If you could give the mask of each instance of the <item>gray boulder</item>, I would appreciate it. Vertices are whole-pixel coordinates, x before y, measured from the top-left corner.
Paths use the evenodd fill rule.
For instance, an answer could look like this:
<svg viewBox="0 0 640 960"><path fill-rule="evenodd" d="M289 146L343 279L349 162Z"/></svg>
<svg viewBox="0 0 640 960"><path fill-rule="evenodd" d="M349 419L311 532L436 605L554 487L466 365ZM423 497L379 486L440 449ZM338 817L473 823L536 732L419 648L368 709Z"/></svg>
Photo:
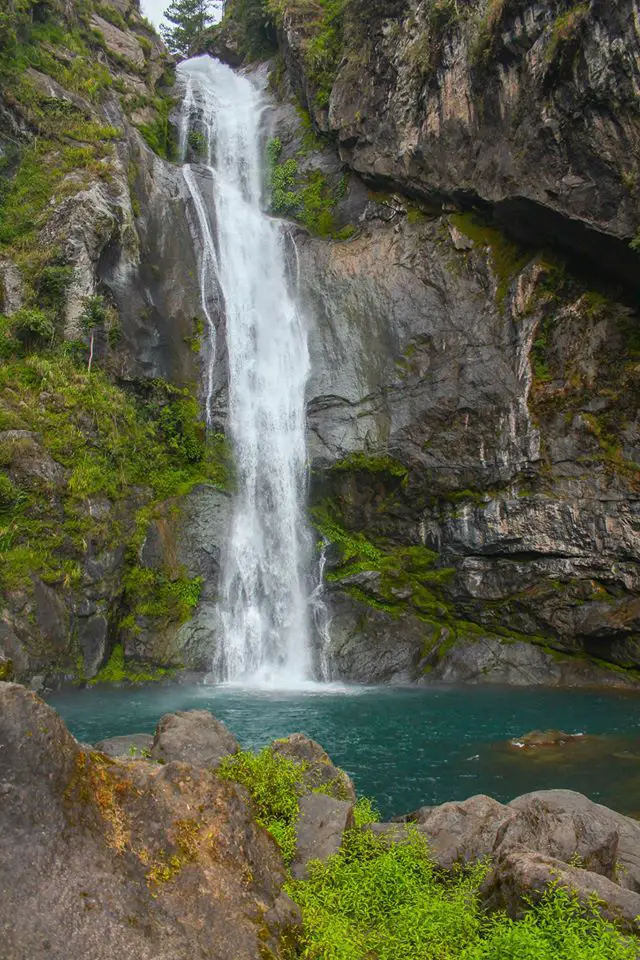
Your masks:
<svg viewBox="0 0 640 960"><path fill-rule="evenodd" d="M160 719L156 729L151 750L151 759L160 762L180 761L192 764L197 767L213 769L218 766L223 757L237 753L240 749L240 744L223 723L206 710L190 710L167 714Z"/></svg>
<svg viewBox="0 0 640 960"><path fill-rule="evenodd" d="M84 749L74 740L55 711L20 685L0 683L0 935L2 960L46 957L50 960L110 960L115 956L149 960L207 960L215 952L216 960L258 960L265 955L282 958L281 940L296 921L295 912L279 899L286 872L276 846L254 822L245 790L198 767L176 762L160 767L144 760L123 763Z"/></svg>
<svg viewBox="0 0 640 960"><path fill-rule="evenodd" d="M346 801L342 801L321 793L310 793L301 798L299 819L296 828L296 855L291 867L294 878L303 880L307 875L310 862L316 860L326 860L340 849L345 831L353 825L353 803Z"/></svg>
<svg viewBox="0 0 640 960"><path fill-rule="evenodd" d="M636 934L640 933L640 895L620 886L599 874L568 865L557 859L526 849L512 849L506 851L499 859L482 886L480 894L487 908L493 910L505 910L511 917L520 918L532 904L539 901L551 884L556 884L572 892L585 907L595 905L600 913L623 930Z"/></svg>
<svg viewBox="0 0 640 960"><path fill-rule="evenodd" d="M413 822L428 840L432 856L443 868L448 869L457 862L502 856L514 848L527 848L567 863L575 860L590 871L615 881L621 886L640 893L640 823L593 802L579 793L567 790L550 790L526 794L505 805L485 796L476 796L462 802L452 802L433 807L424 807L402 819ZM381 825L377 831L400 838L403 834L392 831L397 825Z"/></svg>
<svg viewBox="0 0 640 960"><path fill-rule="evenodd" d="M95 749L111 757L126 758L126 757L139 758L150 751L154 741L154 736L147 734L133 734L125 736L121 736L105 739L100 741L95 744Z"/></svg>
<svg viewBox="0 0 640 960"><path fill-rule="evenodd" d="M337 799L355 802L356 794L353 783L345 771L335 766L320 744L301 733L296 733L286 738L274 741L270 748L273 752L304 765L303 781L306 788L310 791L320 788L325 792Z"/></svg>

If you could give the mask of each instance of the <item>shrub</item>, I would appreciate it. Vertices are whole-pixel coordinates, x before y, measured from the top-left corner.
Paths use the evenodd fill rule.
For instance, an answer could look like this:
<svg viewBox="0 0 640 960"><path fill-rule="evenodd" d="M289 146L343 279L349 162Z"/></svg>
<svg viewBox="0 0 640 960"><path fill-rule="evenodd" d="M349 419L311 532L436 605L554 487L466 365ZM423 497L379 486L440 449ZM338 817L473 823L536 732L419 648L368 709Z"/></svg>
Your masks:
<svg viewBox="0 0 640 960"><path fill-rule="evenodd" d="M55 335L55 326L49 314L41 310L31 308L23 308L15 313L12 320L16 335L22 342L32 344L39 342L52 341Z"/></svg>
<svg viewBox="0 0 640 960"><path fill-rule="evenodd" d="M445 878L430 858L427 842L417 831L409 833L405 843L388 845L384 840L368 832L355 829L346 833L341 851L326 862L313 864L308 880L290 882L285 889L301 908L303 921L301 958L313 960L363 960L370 957L380 960L550 960L633 960L638 943L623 937L592 908L584 909L568 891L550 888L539 905L518 922L499 914L488 917L482 911L477 890L489 866L480 863Z"/></svg>
<svg viewBox="0 0 640 960"><path fill-rule="evenodd" d="M299 813L299 797L301 790L304 766L267 748L256 754L246 751L224 758L217 772L220 777L242 784L248 789L254 803L257 822L268 830L280 847L286 863L290 863L295 853L295 826Z"/></svg>

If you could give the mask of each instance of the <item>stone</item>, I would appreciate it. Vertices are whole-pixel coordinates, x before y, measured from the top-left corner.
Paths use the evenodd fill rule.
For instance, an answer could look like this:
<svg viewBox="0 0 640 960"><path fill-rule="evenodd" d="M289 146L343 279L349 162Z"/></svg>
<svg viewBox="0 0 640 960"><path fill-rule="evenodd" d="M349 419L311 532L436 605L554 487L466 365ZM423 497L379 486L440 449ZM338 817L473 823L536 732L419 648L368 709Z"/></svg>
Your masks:
<svg viewBox="0 0 640 960"><path fill-rule="evenodd" d="M615 873L618 884L640 894L640 822L594 802L576 791L556 789L538 791L518 797L509 804L510 808L525 815L548 818L550 822L557 821L560 825L569 817L573 819L578 830L599 831L602 836L615 830L618 836Z"/></svg>
<svg viewBox="0 0 640 960"><path fill-rule="evenodd" d="M510 745L518 749L533 750L543 747L553 747L562 746L577 741L584 740L584 734L568 734L559 730L552 730L542 731L536 730L509 741Z"/></svg>
<svg viewBox="0 0 640 960"><path fill-rule="evenodd" d="M305 788L309 791L321 788L335 798L355 803L356 799L355 788L351 779L343 770L335 766L320 744L301 733L295 733L286 738L274 741L270 746L272 752L304 765L303 781Z"/></svg>
<svg viewBox="0 0 640 960"><path fill-rule="evenodd" d="M298 880L307 877L310 862L316 860L325 861L340 849L345 831L353 825L353 803L337 799L322 793L309 793L300 798L300 813L296 828L296 854L291 866L292 876Z"/></svg>
<svg viewBox="0 0 640 960"><path fill-rule="evenodd" d="M98 614L81 620L78 626L78 641L83 654L84 675L89 678L94 677L97 673L105 658L108 638L108 621L104 615Z"/></svg>
<svg viewBox="0 0 640 960"><path fill-rule="evenodd" d="M265 830L255 824L246 792L209 771L176 761L162 766L143 760L121 762L81 748L52 708L17 684L0 683L0 803L3 811L0 838L0 931L3 960L21 960L46 956L52 960L111 960L114 955L142 960L206 960L215 951L216 960L259 960L267 952L276 958L284 957L280 939L297 921L295 910L282 899L281 889L287 875L278 849Z"/></svg>
<svg viewBox="0 0 640 960"><path fill-rule="evenodd" d="M21 308L23 301L23 285L21 276L19 271L15 264L8 258L0 257L0 309L3 314L11 316Z"/></svg>
<svg viewBox="0 0 640 960"><path fill-rule="evenodd" d="M526 794L507 804L502 804L491 798L480 795L461 802L451 802L433 807L424 807L399 819L413 824L426 838L436 863L449 870L455 863L505 855L511 849L527 848L567 863L576 860L588 870L604 876L633 891L640 892L640 823L605 807L594 803L579 793L567 790L550 790ZM372 826L373 831L394 837L403 835L397 824Z"/></svg>
<svg viewBox="0 0 640 960"><path fill-rule="evenodd" d="M53 489L60 489L65 481L65 471L61 464L57 463L42 446L37 434L26 430L8 430L0 433L0 446L9 464L10 471L16 478L40 481Z"/></svg>
<svg viewBox="0 0 640 960"><path fill-rule="evenodd" d="M127 758L136 759L149 753L153 745L154 738L151 734L136 734L126 735L105 739L98 742L94 745L95 750L114 758Z"/></svg>
<svg viewBox="0 0 640 960"><path fill-rule="evenodd" d="M179 712L164 715L158 723L155 733L151 750L151 758L156 761L163 762L179 761L189 763L197 767L215 769L224 757L238 752L241 746L225 725L206 710L177 711Z"/></svg>
<svg viewBox="0 0 640 960"><path fill-rule="evenodd" d="M638 935L640 931L640 895L620 886L599 874L565 864L561 861L534 851L516 848L505 852L499 858L480 889L480 896L486 908L492 910L504 910L514 918L522 917L531 904L540 900L550 885L555 884L573 893L586 908L596 910L624 931Z"/></svg>

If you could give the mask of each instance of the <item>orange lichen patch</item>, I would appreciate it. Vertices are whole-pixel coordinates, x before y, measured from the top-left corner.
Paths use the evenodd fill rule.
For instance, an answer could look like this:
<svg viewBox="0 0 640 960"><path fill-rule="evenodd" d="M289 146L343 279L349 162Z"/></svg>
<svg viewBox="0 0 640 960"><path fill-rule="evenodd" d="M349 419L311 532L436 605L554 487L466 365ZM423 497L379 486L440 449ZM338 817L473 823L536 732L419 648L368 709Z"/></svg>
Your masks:
<svg viewBox="0 0 640 960"><path fill-rule="evenodd" d="M75 801L95 809L105 826L105 837L107 844L120 853L130 846L130 831L127 817L123 805L124 799L131 793L136 791L131 780L126 777L121 777L119 766L103 754L93 752L89 755L81 750L76 757L74 772L65 793L65 801L70 802Z"/></svg>
<svg viewBox="0 0 640 960"><path fill-rule="evenodd" d="M194 819L181 819L174 822L173 829L177 853L169 854L162 849L152 863L146 875L147 884L150 888L173 880L187 863L198 861L199 852L200 826ZM144 862L143 858L139 855L140 859Z"/></svg>

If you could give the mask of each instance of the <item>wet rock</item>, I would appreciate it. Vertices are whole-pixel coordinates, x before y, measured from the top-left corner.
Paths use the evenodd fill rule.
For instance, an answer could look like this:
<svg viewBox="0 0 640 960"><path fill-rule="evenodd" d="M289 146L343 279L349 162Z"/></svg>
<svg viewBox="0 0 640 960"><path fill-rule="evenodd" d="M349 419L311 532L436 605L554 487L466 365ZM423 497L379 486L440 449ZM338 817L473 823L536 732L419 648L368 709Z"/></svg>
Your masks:
<svg viewBox="0 0 640 960"><path fill-rule="evenodd" d="M572 892L585 907L597 909L604 917L614 923L621 929L637 935L640 931L640 895L620 886L603 876L577 867L570 866L557 859L530 850L512 849L501 855L479 891L486 908L493 910L505 910L511 917L518 918L523 916L532 903L536 903L553 884Z"/></svg>
<svg viewBox="0 0 640 960"><path fill-rule="evenodd" d="M306 788L310 791L320 788L336 799L347 800L355 803L356 797L355 789L350 777L341 769L335 766L320 744L300 732L283 739L274 741L270 748L273 752L304 765L303 781Z"/></svg>
<svg viewBox="0 0 640 960"><path fill-rule="evenodd" d="M295 922L294 912L279 898L286 874L278 849L266 832L255 824L244 791L203 769L175 762L162 766L144 761L119 762L82 749L50 707L19 685L0 683L0 789L3 828L0 832L0 909L3 959L15 960L46 955L53 960L110 960L114 954L146 960L207 960L214 943L217 960L259 960L267 948L276 958L281 956L280 939L283 929Z"/></svg>
<svg viewBox="0 0 640 960"><path fill-rule="evenodd" d="M117 758L130 757L135 758L150 752L153 745L154 737L149 734L132 734L128 735L115 737L99 741L95 745L96 750L111 757Z"/></svg>
<svg viewBox="0 0 640 960"><path fill-rule="evenodd" d="M345 831L353 825L353 803L336 799L323 793L310 793L300 798L300 813L296 828L296 854L291 867L294 878L301 879L307 876L309 863L314 860L326 860L340 849Z"/></svg>
<svg viewBox="0 0 640 960"><path fill-rule="evenodd" d="M194 766L214 769L226 755L237 753L241 746L225 725L206 710L191 710L167 714L160 719L156 729L151 750L151 759L161 762L179 761L193 764Z"/></svg>
<svg viewBox="0 0 640 960"><path fill-rule="evenodd" d="M542 731L536 730L509 741L511 746L520 749L530 750L542 747L555 747L560 746L574 742L584 740L584 734L568 734L559 730L552 730Z"/></svg>

